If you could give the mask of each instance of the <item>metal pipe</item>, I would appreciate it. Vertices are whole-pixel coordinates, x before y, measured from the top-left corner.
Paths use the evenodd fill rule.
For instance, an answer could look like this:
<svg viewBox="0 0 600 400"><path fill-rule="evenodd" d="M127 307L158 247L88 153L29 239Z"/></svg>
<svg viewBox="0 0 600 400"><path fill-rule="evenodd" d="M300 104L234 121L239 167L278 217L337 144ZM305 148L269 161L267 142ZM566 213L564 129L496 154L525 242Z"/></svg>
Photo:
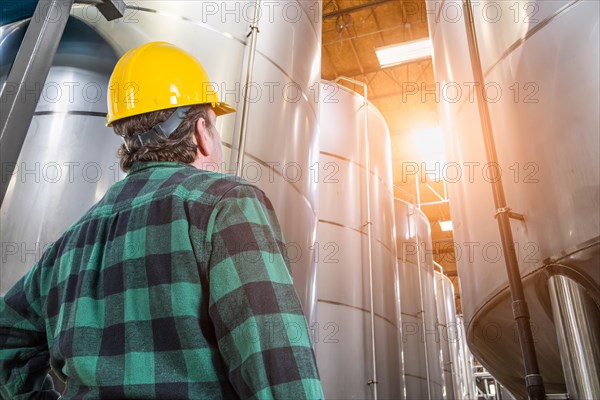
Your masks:
<svg viewBox="0 0 600 400"><path fill-rule="evenodd" d="M442 201L436 201L421 203L420 205L421 207L428 206L436 205L445 204L449 203L449 200L446 200Z"/></svg>
<svg viewBox="0 0 600 400"><path fill-rule="evenodd" d="M416 191L417 204L417 208L420 209L421 207L420 191L419 180L420 179L418 175L415 175Z"/></svg>
<svg viewBox="0 0 600 400"><path fill-rule="evenodd" d="M410 193L395 185L394 184L394 189L397 189L407 196L409 200L407 200L410 204L414 206L415 205L414 200L414 196ZM402 201L406 201L399 197L394 196L394 200Z"/></svg>
<svg viewBox="0 0 600 400"><path fill-rule="evenodd" d="M398 0L376 0L369 3L360 4L358 5L330 12L323 15L323 20L340 16L346 14L348 14L377 6L380 5L391 2L395 2Z"/></svg>
<svg viewBox="0 0 600 400"><path fill-rule="evenodd" d="M494 384L495 384L497 400L503 400L502 387L498 381L494 379Z"/></svg>
<svg viewBox="0 0 600 400"><path fill-rule="evenodd" d="M438 198L439 198L439 201L447 201L444 197L440 196L437 192L430 184L426 182L425 185L428 189L429 188L432 193Z"/></svg>
<svg viewBox="0 0 600 400"><path fill-rule="evenodd" d="M485 398L488 399L490 398L490 391L488 379L484 379L485 391Z"/></svg>
<svg viewBox="0 0 600 400"><path fill-rule="evenodd" d="M563 275L552 275L548 281L548 286L562 365L568 392L570 399L590 399L600 394L600 313L597 306L582 286L572 279Z"/></svg>
<svg viewBox="0 0 600 400"><path fill-rule="evenodd" d="M513 315L517 325L519 340L525 368L525 382L530 400L546 399L543 380L539 369L530 322L529 312L525 298L517 259L509 216L510 210L507 206L501 177L491 182L496 212L496 218L498 223L509 283L512 300ZM464 10L466 32L474 78L481 88L485 87L485 83L478 46L475 26L471 4L471 0L464 0L463 6ZM495 144L490 114L487 102L481 90L477 90L477 95L480 118L488 165L499 165Z"/></svg>
<svg viewBox="0 0 600 400"><path fill-rule="evenodd" d="M373 283L373 268L372 255L373 251L372 236L371 205L370 182L370 154L368 122L368 97L367 84L363 82L342 76L334 80L334 84L343 79L344 80L363 87L364 104L363 108L364 116L364 130L365 152L365 162L366 168L365 175L366 197L367 219L368 257L369 275L370 297L370 313L372 358L373 368L373 378L366 383L373 386L373 395L374 400L378 399L377 382L377 371L376 356L374 310Z"/></svg>
<svg viewBox="0 0 600 400"><path fill-rule="evenodd" d="M447 183L445 179L442 180L443 184L444 199L448 199L447 187Z"/></svg>
<svg viewBox="0 0 600 400"><path fill-rule="evenodd" d="M38 2L20 47L0 96L0 158L3 171L14 169L19 156L45 82L69 16L74 0L52 0ZM0 180L0 205L3 201L11 179L4 179L7 173L3 173L3 179Z"/></svg>
<svg viewBox="0 0 600 400"><path fill-rule="evenodd" d="M127 6L123 0L103 0L96 4L96 7L105 18L108 22L123 17Z"/></svg>
<svg viewBox="0 0 600 400"><path fill-rule="evenodd" d="M259 17L260 0L255 0L255 6L252 24L250 26L250 31L247 36L250 37L250 44L248 64L246 72L241 122L236 169L236 175L242 178L243 165L245 150L246 138L248 125L249 107L249 92L253 73L256 48L257 35L259 31L258 27Z"/></svg>

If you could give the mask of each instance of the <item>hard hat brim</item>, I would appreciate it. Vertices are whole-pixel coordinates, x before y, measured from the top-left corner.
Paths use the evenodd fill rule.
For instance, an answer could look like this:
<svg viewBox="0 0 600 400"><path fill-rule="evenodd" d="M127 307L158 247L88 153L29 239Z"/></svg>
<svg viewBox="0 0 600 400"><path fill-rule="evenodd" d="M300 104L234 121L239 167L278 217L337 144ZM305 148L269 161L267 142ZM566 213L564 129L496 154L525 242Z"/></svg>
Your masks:
<svg viewBox="0 0 600 400"><path fill-rule="evenodd" d="M224 102L218 102L220 103L216 103L212 104L213 111L214 111L217 116L225 115L231 113L236 112L236 109L232 106Z"/></svg>
<svg viewBox="0 0 600 400"><path fill-rule="evenodd" d="M227 103L223 102L216 103L209 103L216 115L216 116L220 116L236 112L238 110L232 106ZM119 120L118 119L110 120L110 115L107 115L107 121L106 126L111 127L114 122ZM128 118L126 117L120 118L121 119Z"/></svg>

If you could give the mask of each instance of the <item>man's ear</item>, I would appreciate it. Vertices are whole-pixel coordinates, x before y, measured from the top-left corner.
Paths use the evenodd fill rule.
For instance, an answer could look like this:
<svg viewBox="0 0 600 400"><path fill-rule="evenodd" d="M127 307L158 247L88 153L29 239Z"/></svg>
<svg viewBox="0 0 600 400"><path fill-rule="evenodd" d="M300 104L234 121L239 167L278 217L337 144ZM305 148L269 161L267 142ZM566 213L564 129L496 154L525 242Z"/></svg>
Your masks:
<svg viewBox="0 0 600 400"><path fill-rule="evenodd" d="M212 136L210 130L206 126L206 121L201 116L196 122L195 126L195 130L194 134L198 145L198 148L201 154L206 157L210 155L212 151Z"/></svg>

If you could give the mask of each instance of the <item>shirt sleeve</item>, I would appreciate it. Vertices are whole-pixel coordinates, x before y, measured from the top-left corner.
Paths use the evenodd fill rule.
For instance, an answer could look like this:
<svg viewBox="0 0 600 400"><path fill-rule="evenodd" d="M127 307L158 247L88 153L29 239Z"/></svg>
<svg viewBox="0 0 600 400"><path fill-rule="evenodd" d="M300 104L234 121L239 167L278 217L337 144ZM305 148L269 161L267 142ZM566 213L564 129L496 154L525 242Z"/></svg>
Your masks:
<svg viewBox="0 0 600 400"><path fill-rule="evenodd" d="M49 353L45 329L45 323L39 312L41 302L38 289L39 285L40 265L37 264L20 280L9 291L0 301L0 398L8 400L45 399L57 399L61 396L54 389L52 378L48 375L50 367Z"/></svg>
<svg viewBox="0 0 600 400"><path fill-rule="evenodd" d="M212 248L208 264L210 298L209 313L214 324L220 352L226 366L230 382L241 398L268 399L322 399L323 395L305 318L295 291L285 253L285 244L278 222L271 204L262 191L250 185L240 185L228 191L214 210L209 223L207 238Z"/></svg>

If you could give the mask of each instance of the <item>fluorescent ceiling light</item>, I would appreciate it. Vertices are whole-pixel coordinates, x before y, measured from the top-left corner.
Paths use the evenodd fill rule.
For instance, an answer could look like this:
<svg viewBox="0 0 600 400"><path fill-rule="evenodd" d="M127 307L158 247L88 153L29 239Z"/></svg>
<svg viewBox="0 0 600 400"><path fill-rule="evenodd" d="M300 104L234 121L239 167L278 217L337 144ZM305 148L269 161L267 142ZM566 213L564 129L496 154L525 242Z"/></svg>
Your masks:
<svg viewBox="0 0 600 400"><path fill-rule="evenodd" d="M384 68L414 61L430 57L432 56L432 45L430 39L423 39L382 47L375 49L381 67Z"/></svg>
<svg viewBox="0 0 600 400"><path fill-rule="evenodd" d="M446 220L448 221L438 221L440 226L441 230L445 232L447 231L451 231L453 230L452 221L450 220Z"/></svg>

